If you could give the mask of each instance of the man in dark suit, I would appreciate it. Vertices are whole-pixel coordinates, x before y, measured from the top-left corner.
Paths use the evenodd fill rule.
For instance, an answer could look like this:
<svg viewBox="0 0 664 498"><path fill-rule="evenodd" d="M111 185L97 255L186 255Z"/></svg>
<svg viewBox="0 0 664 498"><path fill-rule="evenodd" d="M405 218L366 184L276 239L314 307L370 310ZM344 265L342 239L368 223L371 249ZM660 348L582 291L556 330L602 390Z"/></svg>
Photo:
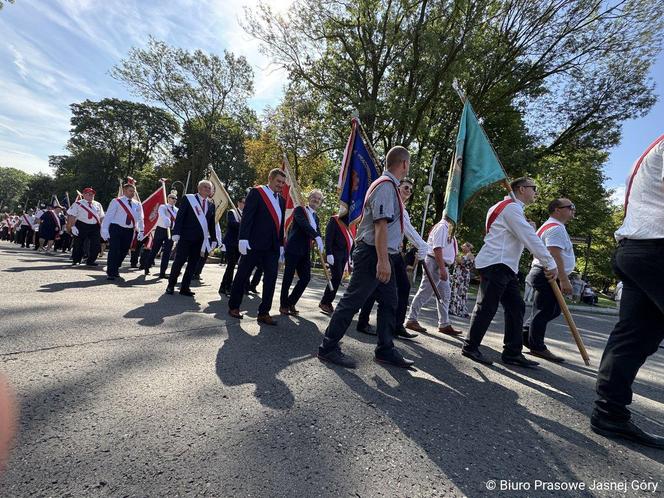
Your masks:
<svg viewBox="0 0 664 498"><path fill-rule="evenodd" d="M343 276L344 270L349 260L353 244L353 238L347 226L346 219L335 215L331 217L326 226L325 239L325 250L327 263L330 269L332 289L327 285L323 296L319 304L319 308L325 313L329 314L333 313L334 309L332 305Z"/></svg>
<svg viewBox="0 0 664 498"><path fill-rule="evenodd" d="M166 294L174 294L174 288L182 268L186 261L187 265L180 287L180 295L194 296L194 292L190 291L190 286L193 274L199 263L201 256L212 251L217 244L214 213L215 209L214 204L209 199L212 189L212 184L207 180L203 180L198 183L198 193L186 195L177 214L172 234L172 240L178 245L175 259L173 263L166 290Z"/></svg>
<svg viewBox="0 0 664 498"><path fill-rule="evenodd" d="M219 294L230 294L235 267L240 257L238 249L238 237L241 217L245 202L245 198L243 197L237 201L237 210L229 210L227 213L227 222L226 231L223 238L223 243L226 249L226 267L219 289Z"/></svg>
<svg viewBox="0 0 664 498"><path fill-rule="evenodd" d="M308 203L307 207L299 206L293 210L293 221L289 229L285 250L285 267L282 282L279 311L283 315L297 315L298 311L295 307L311 278L311 263L310 254L312 242L314 239L319 250L322 254L323 243L320 231L320 222L316 213L323 200L323 196L321 190L313 190L308 197ZM289 296L289 291L296 271L298 275L298 281Z"/></svg>
<svg viewBox="0 0 664 498"><path fill-rule="evenodd" d="M244 289L249 275L257 265L262 265L264 276L262 298L258 311L257 322L269 325L277 325L269 313L275 288L280 256L283 252L285 201L280 195L287 178L281 169L274 169L269 172L268 185L253 187L247 196L239 231L238 249L241 255L238 270L233 281L229 303L229 316L242 319L239 309L244 293Z"/></svg>

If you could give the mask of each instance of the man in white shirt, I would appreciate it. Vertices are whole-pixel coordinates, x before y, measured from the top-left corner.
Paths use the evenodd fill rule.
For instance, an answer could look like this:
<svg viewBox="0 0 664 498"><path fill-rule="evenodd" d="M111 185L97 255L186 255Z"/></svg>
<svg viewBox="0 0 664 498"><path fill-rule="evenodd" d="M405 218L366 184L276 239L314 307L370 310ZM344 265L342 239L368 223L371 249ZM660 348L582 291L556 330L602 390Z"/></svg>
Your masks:
<svg viewBox="0 0 664 498"><path fill-rule="evenodd" d="M519 261L525 246L536 257L542 262L547 278L557 278L557 267L554 259L525 217L524 207L534 202L537 188L532 178L523 177L515 180L510 183L514 198L508 196L490 208L487 214L484 243L475 260L475 265L481 277L480 286L475 307L472 313L469 331L461 354L477 362L490 365L491 361L483 356L479 347L500 303L504 309L505 331L504 347L502 357L504 363L528 367L535 366L539 363L526 359L522 353L523 343L522 331L525 308L517 276Z"/></svg>
<svg viewBox="0 0 664 498"><path fill-rule="evenodd" d="M524 345L529 348L532 355L561 364L564 360L550 351L544 343L544 338L547 324L560 315L561 310L551 286L545 274L542 262L535 257L526 280L534 290L534 296L530 319L524 327ZM569 277L575 268L576 262L573 245L565 227L574 218L576 211L575 205L568 198L560 198L549 202L548 211L550 216L542 226L538 228L537 232L556 262L561 290L563 294L572 295L573 289Z"/></svg>
<svg viewBox="0 0 664 498"><path fill-rule="evenodd" d="M614 257L614 270L623 283L619 320L610 335L599 367L596 386L598 396L591 419L591 427L593 431L604 436L626 438L651 447L664 448L664 437L646 433L632 422L628 406L632 400L632 385L639 370L648 357L657 352L664 336L664 135L661 135L637 160L628 178L625 200L625 216L622 226L614 233L619 244Z"/></svg>
<svg viewBox="0 0 664 498"><path fill-rule="evenodd" d="M424 263L432 277L433 282L442 297L441 301L436 300L438 319L438 332L454 336L462 334L453 328L449 318L449 307L451 296L450 275L449 268L455 261L458 248L456 239L449 236L449 226L446 219L442 219L431 228L427 242L428 250ZM425 328L419 324L418 317L422 307L434 296L434 289L424 274L419 288L411 303L405 328L419 332L426 332Z"/></svg>
<svg viewBox="0 0 664 498"><path fill-rule="evenodd" d="M168 278L166 271L168 267L171 252L173 244L171 237L178 209L175 205L177 202L177 191L172 190L167 199L167 204L159 206L157 224L155 230L152 248L145 264L144 273L148 275L158 253L161 248L162 251L159 278Z"/></svg>
<svg viewBox="0 0 664 498"><path fill-rule="evenodd" d="M67 232L71 233L74 237L72 252L72 266L80 264L83 257L86 240L88 244L86 266L98 266L96 261L101 249L101 223L104 217L104 211L102 205L94 199L96 192L93 188L88 187L83 190L81 199L72 204L67 213Z"/></svg>
<svg viewBox="0 0 664 498"><path fill-rule="evenodd" d="M101 238L109 242L109 247L107 259L107 280L114 280L119 276L119 269L129 251L135 233L136 231L138 240L142 240L144 227L142 206L140 202L133 200L135 193L135 185L127 182L123 187L123 196L113 199L110 203L101 224Z"/></svg>
<svg viewBox="0 0 664 498"><path fill-rule="evenodd" d="M20 229L18 241L21 243L21 247L29 248L32 240L33 234L32 228L34 223L34 217L32 214L33 209L29 209L23 212L22 216L20 218Z"/></svg>

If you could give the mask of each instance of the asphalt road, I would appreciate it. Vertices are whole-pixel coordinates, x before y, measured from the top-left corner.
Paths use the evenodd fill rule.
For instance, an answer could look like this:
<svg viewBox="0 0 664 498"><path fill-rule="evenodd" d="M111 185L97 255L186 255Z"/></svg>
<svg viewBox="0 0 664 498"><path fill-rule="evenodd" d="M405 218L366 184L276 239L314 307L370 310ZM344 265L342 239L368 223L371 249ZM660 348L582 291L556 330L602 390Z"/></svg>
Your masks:
<svg viewBox="0 0 664 498"><path fill-rule="evenodd" d="M316 308L324 285L317 279L302 297L299 318L279 318L278 328L259 327L255 321L258 298L244 300L245 320L227 320L227 302L216 294L222 267L207 265L195 299L164 295L165 282L124 269L125 283L107 283L102 269L70 268L66 256L40 254L0 241L0 366L16 391L21 406L19 435L6 474L0 480L1 496L425 496L644 496L648 492L632 488L636 484L664 489L664 452L597 437L588 427L596 367L615 316L574 315L593 360L590 369L584 366L561 319L549 329L549 348L567 358L567 363L528 370L502 365L480 366L460 356L460 341L434 333L435 310L428 307L423 322L432 333L398 345L405 356L416 360L416 371L385 368L373 362L372 338L356 333L353 325L342 346L359 361L359 369L352 371L322 365L314 356L328 319ZM635 385L634 411L645 430L664 432L664 349L645 364ZM498 360L502 342L500 313L485 340L487 354ZM612 490L590 490L598 482ZM573 491L542 488L575 486ZM454 326L465 329L467 321L455 321Z"/></svg>

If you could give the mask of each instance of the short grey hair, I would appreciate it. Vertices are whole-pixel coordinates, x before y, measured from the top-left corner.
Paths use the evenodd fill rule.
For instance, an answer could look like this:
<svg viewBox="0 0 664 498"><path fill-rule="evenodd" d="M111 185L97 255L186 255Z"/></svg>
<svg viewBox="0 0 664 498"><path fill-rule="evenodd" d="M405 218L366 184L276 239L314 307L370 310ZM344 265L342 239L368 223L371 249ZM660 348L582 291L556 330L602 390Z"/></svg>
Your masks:
<svg viewBox="0 0 664 498"><path fill-rule="evenodd" d="M320 195L321 199L325 198L324 197L323 192L319 189L312 189L308 194L307 198L310 199L314 193Z"/></svg>
<svg viewBox="0 0 664 498"><path fill-rule="evenodd" d="M210 181L205 179L198 182L197 187L199 187L199 188L204 185L211 187L209 188L214 188L212 182L210 182Z"/></svg>

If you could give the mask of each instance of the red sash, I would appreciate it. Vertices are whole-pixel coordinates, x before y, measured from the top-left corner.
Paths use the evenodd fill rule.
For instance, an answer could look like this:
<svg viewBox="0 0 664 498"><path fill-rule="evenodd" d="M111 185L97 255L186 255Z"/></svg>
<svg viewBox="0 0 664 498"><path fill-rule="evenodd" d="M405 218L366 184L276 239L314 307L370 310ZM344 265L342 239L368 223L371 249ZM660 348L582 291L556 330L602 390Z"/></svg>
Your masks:
<svg viewBox="0 0 664 498"><path fill-rule="evenodd" d="M662 135L649 146L647 150L643 153L634 166L633 170L630 176L625 196L624 209L624 215L626 216L629 198L634 179L637 173L641 166L643 161L650 151L658 144L664 140L664 135Z"/></svg>
<svg viewBox="0 0 664 498"><path fill-rule="evenodd" d="M29 219L25 213L23 216L23 217L26 223L29 227L31 227L31 223L30 223Z"/></svg>
<svg viewBox="0 0 664 498"><path fill-rule="evenodd" d="M549 229L557 226L561 226L559 223L551 222L544 225L538 229L537 234L540 238L541 238L544 232Z"/></svg>
<svg viewBox="0 0 664 498"><path fill-rule="evenodd" d="M271 201L261 185L254 188L256 188L261 196L266 206L272 217L278 234L280 233L280 224L278 214L277 214Z"/></svg>
<svg viewBox="0 0 664 498"><path fill-rule="evenodd" d="M339 229L343 235L346 243L347 251L348 256L350 256L352 245L351 237L347 227L346 227L344 223L340 220L338 215L334 215L333 217L338 225Z"/></svg>
<svg viewBox="0 0 664 498"><path fill-rule="evenodd" d="M170 207L166 207L167 212L171 221L170 224L170 228L172 229L174 225L175 217L170 209Z"/></svg>
<svg viewBox="0 0 664 498"><path fill-rule="evenodd" d="M84 205L83 205L80 201L76 203L88 213L88 219L95 219L96 223L100 225L100 221L97 215L91 210Z"/></svg>
<svg viewBox="0 0 664 498"><path fill-rule="evenodd" d="M362 208L362 218L364 213L364 207L369 197L375 190L379 185L385 182L390 182L394 188L396 196L399 201L400 215L400 223L402 234L404 231L404 217L403 213L404 209L403 203L399 194L398 189L394 182L389 177L385 177L381 176L370 185L365 196Z"/></svg>
<svg viewBox="0 0 664 498"><path fill-rule="evenodd" d="M486 226L486 234L490 233L489 232L490 228L502 211L510 204L516 202L512 199L506 199L501 201L490 214L487 221Z"/></svg>
<svg viewBox="0 0 664 498"><path fill-rule="evenodd" d="M118 203L123 209L134 226L136 225L135 219L133 214L130 210L121 199L122 198L115 198Z"/></svg>
<svg viewBox="0 0 664 498"><path fill-rule="evenodd" d="M52 216L57 227L58 232L60 229L61 231L61 225L59 217L53 212L55 211L49 211L50 215Z"/></svg>

